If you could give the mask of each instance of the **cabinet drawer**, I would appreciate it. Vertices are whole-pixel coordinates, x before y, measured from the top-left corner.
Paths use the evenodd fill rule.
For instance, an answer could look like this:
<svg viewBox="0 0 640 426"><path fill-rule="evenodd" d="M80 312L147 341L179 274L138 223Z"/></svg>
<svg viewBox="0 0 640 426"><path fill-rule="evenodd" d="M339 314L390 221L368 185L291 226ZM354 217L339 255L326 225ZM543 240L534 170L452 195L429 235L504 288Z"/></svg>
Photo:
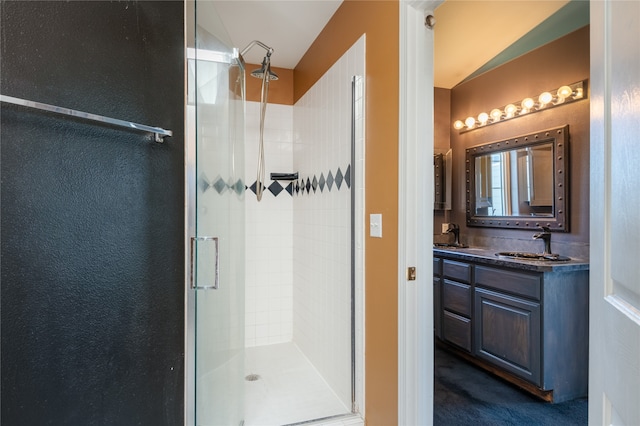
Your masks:
<svg viewBox="0 0 640 426"><path fill-rule="evenodd" d="M537 300L540 300L541 294L541 275L527 274L497 269L483 266L476 266L475 271L475 285L507 292Z"/></svg>
<svg viewBox="0 0 640 426"><path fill-rule="evenodd" d="M442 298L443 308L466 317L471 317L471 309L472 299L471 286L469 285L456 282L445 279L443 281Z"/></svg>
<svg viewBox="0 0 640 426"><path fill-rule="evenodd" d="M442 271L442 260L439 258L433 258L433 274L436 275L441 275Z"/></svg>
<svg viewBox="0 0 640 426"><path fill-rule="evenodd" d="M472 266L469 264L454 261L445 259L443 261L443 276L447 278L453 279L457 281L469 284L471 283L471 272Z"/></svg>
<svg viewBox="0 0 640 426"><path fill-rule="evenodd" d="M470 352L471 352L471 320L460 316L445 310L443 311L442 326L442 337L444 340L454 344Z"/></svg>

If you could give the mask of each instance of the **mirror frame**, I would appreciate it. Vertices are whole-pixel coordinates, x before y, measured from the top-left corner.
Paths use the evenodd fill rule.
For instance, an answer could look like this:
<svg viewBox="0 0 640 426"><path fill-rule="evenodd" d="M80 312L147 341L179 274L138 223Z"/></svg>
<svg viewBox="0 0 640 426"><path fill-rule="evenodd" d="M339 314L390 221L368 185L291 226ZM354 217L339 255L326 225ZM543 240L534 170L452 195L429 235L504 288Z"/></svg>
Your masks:
<svg viewBox="0 0 640 426"><path fill-rule="evenodd" d="M466 149L466 212L467 226L478 227L527 229L537 229L544 226L556 232L569 232L568 197L568 172L569 162L568 158L569 126L565 125L561 127L543 130L528 134L483 144ZM475 160L478 156L533 146L553 141L554 175L554 197L553 216L546 217L538 216L483 216L475 214L475 193Z"/></svg>
<svg viewBox="0 0 640 426"><path fill-rule="evenodd" d="M434 210L439 211L452 210L451 204L452 166L453 159L452 152L450 148L445 151L440 152L436 149L434 153Z"/></svg>

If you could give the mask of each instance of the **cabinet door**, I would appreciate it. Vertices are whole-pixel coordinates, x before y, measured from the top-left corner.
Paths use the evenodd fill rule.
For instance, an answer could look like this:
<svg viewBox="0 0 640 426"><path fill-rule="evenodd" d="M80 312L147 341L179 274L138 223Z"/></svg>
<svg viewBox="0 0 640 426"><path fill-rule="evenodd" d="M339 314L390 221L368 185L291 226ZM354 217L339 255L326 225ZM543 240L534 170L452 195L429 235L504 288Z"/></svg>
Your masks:
<svg viewBox="0 0 640 426"><path fill-rule="evenodd" d="M479 288L475 290L475 355L500 367L538 386L541 382L541 375L540 304Z"/></svg>

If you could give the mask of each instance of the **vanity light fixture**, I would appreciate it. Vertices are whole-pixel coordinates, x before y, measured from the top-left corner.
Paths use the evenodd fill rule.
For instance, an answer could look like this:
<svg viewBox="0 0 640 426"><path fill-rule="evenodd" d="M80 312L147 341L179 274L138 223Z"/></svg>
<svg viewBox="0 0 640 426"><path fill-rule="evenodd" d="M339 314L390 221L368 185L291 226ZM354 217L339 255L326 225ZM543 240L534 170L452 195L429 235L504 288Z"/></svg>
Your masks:
<svg viewBox="0 0 640 426"><path fill-rule="evenodd" d="M476 117L471 116L463 120L456 120L453 124L454 129L464 132L528 114L537 112L584 99L586 99L587 80L583 80L569 85L565 85L554 90L541 93L537 98L528 97L518 102L511 103L499 108L492 109L490 113L482 112Z"/></svg>

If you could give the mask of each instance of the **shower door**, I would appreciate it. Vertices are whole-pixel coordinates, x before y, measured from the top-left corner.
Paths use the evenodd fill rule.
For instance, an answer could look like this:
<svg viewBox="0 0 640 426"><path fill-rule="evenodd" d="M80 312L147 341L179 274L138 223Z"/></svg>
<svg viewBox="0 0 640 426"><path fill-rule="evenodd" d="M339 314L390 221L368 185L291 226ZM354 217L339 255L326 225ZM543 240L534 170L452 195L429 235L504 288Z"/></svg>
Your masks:
<svg viewBox="0 0 640 426"><path fill-rule="evenodd" d="M188 331L192 353L186 356L192 366L188 371L187 405L187 424L208 425L240 425L244 416L244 193L244 70L235 51L218 51L188 48L188 122L187 173L189 257L188 276L189 285L188 308L191 321Z"/></svg>

